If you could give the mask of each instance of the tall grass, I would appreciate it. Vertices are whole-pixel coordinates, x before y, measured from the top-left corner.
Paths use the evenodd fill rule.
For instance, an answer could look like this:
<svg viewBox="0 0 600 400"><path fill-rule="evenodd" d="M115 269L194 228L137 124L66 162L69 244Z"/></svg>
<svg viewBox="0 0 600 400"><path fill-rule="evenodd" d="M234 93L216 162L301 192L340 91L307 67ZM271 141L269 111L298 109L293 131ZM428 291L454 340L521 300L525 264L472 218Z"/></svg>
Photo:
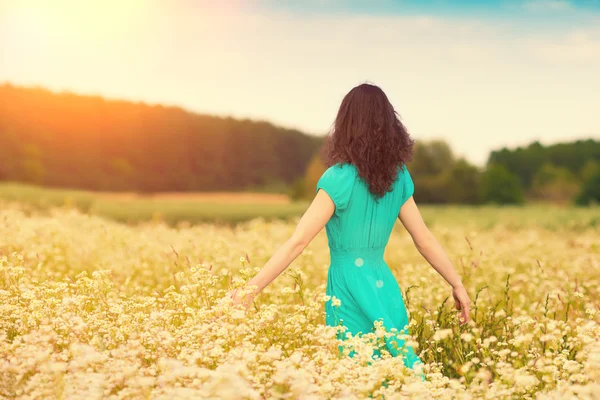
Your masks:
<svg viewBox="0 0 600 400"><path fill-rule="evenodd" d="M234 224L260 217L267 219L289 219L302 213L308 206L307 202L292 202L288 204L279 204L254 202L222 203L201 199L196 200L182 199L156 199L151 196L141 196L130 199L120 199L115 197L84 191L44 188L16 183L0 183L0 201L11 202L17 202L29 210L47 211L57 207L71 207L90 214L101 216L122 222L135 223L160 220L173 226L185 222L194 224L204 222L230 223Z"/></svg>
<svg viewBox="0 0 600 400"><path fill-rule="evenodd" d="M407 398L469 399L474 398L528 399L597 398L600 388L600 233L593 210L520 208L424 208L434 233L447 250L473 300L472 322L459 327L448 285L424 261L399 223L391 238L384 258L400 284L411 317L407 339L425 363L426 382L403 367L402 359L384 356L373 363L370 356L382 337L377 327L362 337L349 338L347 343L358 352L353 358L340 356L335 328L324 326L325 289L329 259L326 234L323 230L282 276L265 288L247 314L222 300L227 290L249 281L293 231L296 221L253 219L233 226L209 223L174 228L156 220L129 226L72 209L28 210L14 202L0 208L0 398L129 398L133 399L220 398L236 399Z"/></svg>

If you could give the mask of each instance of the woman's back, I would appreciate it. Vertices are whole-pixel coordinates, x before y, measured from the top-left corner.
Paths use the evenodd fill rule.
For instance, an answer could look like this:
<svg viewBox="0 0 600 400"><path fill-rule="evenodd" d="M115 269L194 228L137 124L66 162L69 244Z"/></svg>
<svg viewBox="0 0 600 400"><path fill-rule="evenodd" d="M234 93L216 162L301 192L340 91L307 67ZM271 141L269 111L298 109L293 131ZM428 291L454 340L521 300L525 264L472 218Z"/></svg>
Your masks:
<svg viewBox="0 0 600 400"><path fill-rule="evenodd" d="M414 192L414 186L410 175L405 166L398 168L398 174L391 191L386 193L383 197L377 199L369 190L368 186L364 180L358 176L358 169L351 163L337 163L326 170L318 181L317 190L322 189L326 191L335 203L336 208L334 214L327 224L326 229L330 247L333 251L366 249L383 250L387 244L401 207Z"/></svg>
<svg viewBox="0 0 600 400"><path fill-rule="evenodd" d="M378 198L371 193L367 184L359 177L356 167L349 163L338 163L328 168L318 181L316 191L325 190L334 203L336 211L326 224L326 228L330 251L330 262L326 292L331 301L327 302L325 308L327 325L334 326L343 325L348 332L354 335L360 335L371 332L374 328L374 322L380 321L389 332L395 327L398 333L408 325L409 320L398 283L383 258L385 248L402 205L412 196L414 187L406 167L398 168L398 174L391 191ZM405 355L405 364L410 367L421 361L410 347L403 348L404 342L397 335L386 339L387 350L394 356ZM375 349L373 355L380 354L380 349ZM344 340L345 334L340 333L340 338ZM352 350L348 353L353 356Z"/></svg>

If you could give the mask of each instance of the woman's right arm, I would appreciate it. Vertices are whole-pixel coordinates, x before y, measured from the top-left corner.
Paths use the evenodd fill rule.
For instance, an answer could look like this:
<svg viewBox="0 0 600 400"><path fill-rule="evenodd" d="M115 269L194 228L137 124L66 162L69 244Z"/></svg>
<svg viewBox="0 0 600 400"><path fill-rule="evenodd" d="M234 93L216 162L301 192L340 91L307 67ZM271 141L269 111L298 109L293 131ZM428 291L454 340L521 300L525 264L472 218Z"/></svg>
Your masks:
<svg viewBox="0 0 600 400"><path fill-rule="evenodd" d="M468 322L469 318L469 310L471 302L459 275L453 267L445 251L427 227L424 222L417 206L412 196L402 205L398 217L411 236L416 247L421 254L436 271L452 286L456 309L461 311L462 324Z"/></svg>

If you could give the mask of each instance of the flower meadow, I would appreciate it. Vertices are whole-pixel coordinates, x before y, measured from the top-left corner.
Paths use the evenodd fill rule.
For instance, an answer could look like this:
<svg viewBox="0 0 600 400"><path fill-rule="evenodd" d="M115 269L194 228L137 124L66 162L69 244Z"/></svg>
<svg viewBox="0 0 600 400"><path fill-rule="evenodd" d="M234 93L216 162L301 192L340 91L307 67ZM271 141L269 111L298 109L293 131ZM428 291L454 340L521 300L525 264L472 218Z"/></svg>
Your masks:
<svg viewBox="0 0 600 400"><path fill-rule="evenodd" d="M349 337L345 343L356 351L354 358L340 354L336 328L324 326L324 303L333 300L337 308L345 306L325 295L329 253L324 229L288 269L261 293L247 312L230 304L224 293L247 282L294 231L294 221L267 221L259 218L232 226L211 224L169 226L158 221L129 226L67 208L34 212L11 202L0 206L0 398L37 399L358 399L362 398L489 399L600 399L600 228L597 224L597 210L569 211L536 213L536 218L524 218L534 209L476 211L445 209L425 209L426 220L458 270L473 302L471 323L459 325L449 286L421 257L398 221L384 256L402 290L411 319L407 339L424 361L425 380L403 366L402 360L383 352L380 359L370 360L371 351L385 339L378 325L361 337Z"/></svg>

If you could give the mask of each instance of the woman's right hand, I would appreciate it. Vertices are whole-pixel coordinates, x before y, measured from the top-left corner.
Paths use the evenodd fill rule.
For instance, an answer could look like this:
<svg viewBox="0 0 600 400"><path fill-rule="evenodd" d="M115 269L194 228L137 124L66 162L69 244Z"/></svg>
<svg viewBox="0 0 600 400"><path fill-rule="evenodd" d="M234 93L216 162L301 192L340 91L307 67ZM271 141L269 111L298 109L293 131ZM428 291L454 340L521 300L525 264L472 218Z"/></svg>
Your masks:
<svg viewBox="0 0 600 400"><path fill-rule="evenodd" d="M455 306L457 310L461 311L460 315L461 325L467 323L470 319L470 309L471 301L468 295L464 286L458 286L453 288L452 294L455 302Z"/></svg>
<svg viewBox="0 0 600 400"><path fill-rule="evenodd" d="M454 288L452 294L455 301L455 305L457 310L461 311L461 325L467 323L470 318L469 311L471 302L458 274L453 267L447 255L442 247L427 227L412 196L401 206L398 217L411 236L415 245L418 250L435 270Z"/></svg>

